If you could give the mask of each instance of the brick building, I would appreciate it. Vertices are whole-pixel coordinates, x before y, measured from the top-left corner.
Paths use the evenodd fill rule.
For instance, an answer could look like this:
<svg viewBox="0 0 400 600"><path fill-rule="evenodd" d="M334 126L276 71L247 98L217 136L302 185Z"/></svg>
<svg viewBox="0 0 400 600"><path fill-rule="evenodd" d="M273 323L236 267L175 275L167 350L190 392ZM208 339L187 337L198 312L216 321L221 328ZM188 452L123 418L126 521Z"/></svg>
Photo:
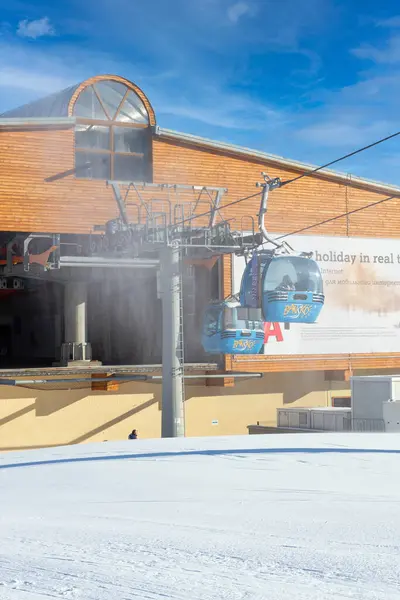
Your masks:
<svg viewBox="0 0 400 600"><path fill-rule="evenodd" d="M258 196L222 210L225 204L254 194L263 170L286 181L313 168L308 165L244 148L160 128L148 97L136 85L118 76L95 77L51 96L0 115L1 273L0 368L0 449L126 437L132 423L148 438L160 433L160 386L141 381L108 385L103 379L112 371L129 375L158 374L161 357L160 328L161 317L156 265L150 257L132 269L94 267L89 259L100 228L117 216L117 204L108 180L187 185L188 189L179 200L191 204L199 199L189 187L208 186L227 190L221 201L222 215L248 232L260 206ZM398 340L400 304L396 276L399 223L399 199L385 200L400 193L400 188L327 170L299 180L270 194L267 218L269 232L281 235L297 232L290 239L321 256L329 301L321 325L294 331L268 323L264 355L242 357L228 356L215 358L204 355L199 342L202 309L211 298L222 298L237 290L243 265L237 257L223 256L211 268L193 264L187 286L185 307L188 371L200 376L187 386L186 414L188 435L241 434L252 421L275 423L275 409L283 404L326 405L349 395L349 374L396 370L399 365ZM83 371L68 355L76 339L76 329L68 307L72 303L75 311L85 311L84 357L97 361L96 374L102 381L84 386L75 381ZM142 201L177 202L165 192L142 186L138 191ZM45 378L52 378L53 384L26 388L6 386L7 381ZM244 381L227 376L237 373L265 374L262 379ZM54 251L63 262L63 269L51 269ZM131 221L135 220L137 204L127 201ZM333 220L339 215L376 203L373 207ZM71 378L71 388L53 382L58 378ZM204 375L211 372L226 375L220 379L206 379ZM94 371L85 370L85 377L93 377ZM306 230L322 220L327 223Z"/></svg>

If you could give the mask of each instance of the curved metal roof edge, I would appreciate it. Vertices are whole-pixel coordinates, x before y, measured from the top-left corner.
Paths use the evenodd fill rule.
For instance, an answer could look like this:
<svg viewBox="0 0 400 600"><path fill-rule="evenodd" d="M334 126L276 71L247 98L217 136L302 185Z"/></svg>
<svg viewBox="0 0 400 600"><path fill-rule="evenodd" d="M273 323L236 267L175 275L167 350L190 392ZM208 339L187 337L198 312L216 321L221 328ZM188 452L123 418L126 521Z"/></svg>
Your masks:
<svg viewBox="0 0 400 600"><path fill-rule="evenodd" d="M76 89L81 84L75 84L68 87L38 98L29 102L9 110L0 114L0 118L11 118L50 117L68 117L68 105L71 98Z"/></svg>
<svg viewBox="0 0 400 600"><path fill-rule="evenodd" d="M216 141L191 134L187 134L157 126L155 129L155 135L197 145L203 146L267 161L272 162L301 171L312 171L319 166L301 162L296 160L286 158L261 151L229 143ZM400 193L400 187L382 182L368 179L342 172L335 171L328 169L323 169L315 174L316 177L323 176L344 181L349 185L353 184L357 184L394 193Z"/></svg>
<svg viewBox="0 0 400 600"><path fill-rule="evenodd" d="M31 125L73 125L77 122L75 117L9 117L11 118L4 117L0 117L0 127L15 127Z"/></svg>
<svg viewBox="0 0 400 600"><path fill-rule="evenodd" d="M72 109L80 93L88 86L99 83L103 81L112 80L121 83L128 88L140 98L148 114L150 126L156 126L156 118L154 109L148 97L138 85L126 78L115 74L103 74L96 75L62 90L57 91L46 96L42 97L0 114L0 119L49 118L58 118L72 116Z"/></svg>

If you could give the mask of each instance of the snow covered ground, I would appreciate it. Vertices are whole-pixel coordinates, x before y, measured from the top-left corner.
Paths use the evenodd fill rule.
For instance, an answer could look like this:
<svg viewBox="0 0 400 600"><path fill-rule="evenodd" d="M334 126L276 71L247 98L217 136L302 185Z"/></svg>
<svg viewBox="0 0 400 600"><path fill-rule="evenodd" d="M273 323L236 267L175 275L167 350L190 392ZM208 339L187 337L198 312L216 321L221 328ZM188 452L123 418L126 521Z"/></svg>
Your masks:
<svg viewBox="0 0 400 600"><path fill-rule="evenodd" d="M37 451L0 454L0 600L41 600L50 598L92 600L212 600L279 600L370 599L400 600L400 436L393 434L296 434L286 435L174 440L145 440L66 447Z"/></svg>

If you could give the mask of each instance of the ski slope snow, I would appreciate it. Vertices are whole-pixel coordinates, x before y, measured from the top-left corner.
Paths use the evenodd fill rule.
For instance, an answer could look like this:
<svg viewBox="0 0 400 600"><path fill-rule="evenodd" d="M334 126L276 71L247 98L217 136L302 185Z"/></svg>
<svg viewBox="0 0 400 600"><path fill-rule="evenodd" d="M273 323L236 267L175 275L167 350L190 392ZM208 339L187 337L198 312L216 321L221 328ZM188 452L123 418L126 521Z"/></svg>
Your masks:
<svg viewBox="0 0 400 600"><path fill-rule="evenodd" d="M33 451L0 454L0 600L47 600L51 598L78 600L269 600L337 600L342 598L400 600L400 436L393 434L297 434L280 435L133 441L72 446Z"/></svg>

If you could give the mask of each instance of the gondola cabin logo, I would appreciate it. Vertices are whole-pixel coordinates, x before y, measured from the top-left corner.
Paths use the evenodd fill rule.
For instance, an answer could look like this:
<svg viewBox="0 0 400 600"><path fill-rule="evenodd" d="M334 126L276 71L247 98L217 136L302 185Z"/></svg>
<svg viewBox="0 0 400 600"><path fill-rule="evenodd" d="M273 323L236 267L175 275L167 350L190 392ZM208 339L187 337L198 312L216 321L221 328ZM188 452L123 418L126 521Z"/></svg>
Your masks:
<svg viewBox="0 0 400 600"><path fill-rule="evenodd" d="M233 344L233 348L237 350L251 350L255 347L256 341L250 340L236 339Z"/></svg>
<svg viewBox="0 0 400 600"><path fill-rule="evenodd" d="M308 316L310 313L312 309L312 305L306 305L290 304L285 307L284 312L284 316L290 316L294 318L302 317L304 316Z"/></svg>

